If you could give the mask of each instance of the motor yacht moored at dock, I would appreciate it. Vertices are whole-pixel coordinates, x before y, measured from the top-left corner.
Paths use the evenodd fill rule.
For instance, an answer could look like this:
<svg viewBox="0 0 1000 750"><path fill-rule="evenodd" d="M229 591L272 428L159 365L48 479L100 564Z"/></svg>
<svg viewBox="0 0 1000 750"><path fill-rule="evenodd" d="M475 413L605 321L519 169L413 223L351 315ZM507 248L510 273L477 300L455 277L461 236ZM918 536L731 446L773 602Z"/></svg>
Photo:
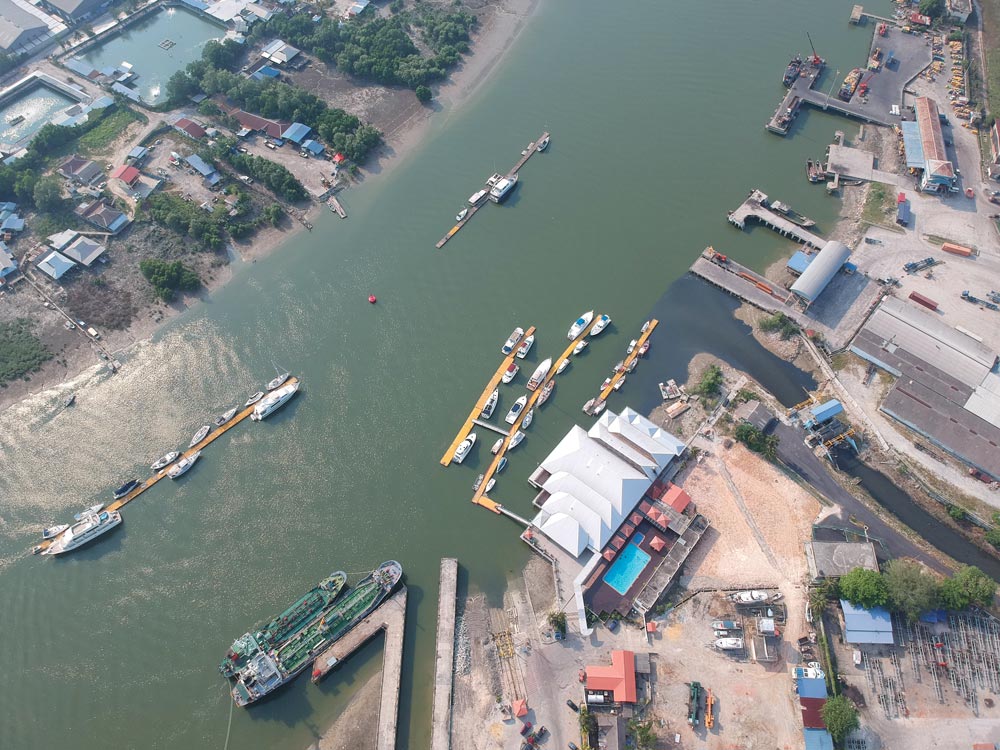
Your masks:
<svg viewBox="0 0 1000 750"><path fill-rule="evenodd" d="M490 419L498 402L499 394L499 389L497 388L491 394L481 411L481 419Z"/></svg>
<svg viewBox="0 0 1000 750"><path fill-rule="evenodd" d="M504 384L508 384L513 381L519 371L519 365L512 362L502 376L501 379Z"/></svg>
<svg viewBox="0 0 1000 750"><path fill-rule="evenodd" d="M477 433L472 431L466 439L462 441L456 449L455 453L452 460L454 463L461 464L468 456L477 440Z"/></svg>
<svg viewBox="0 0 1000 750"><path fill-rule="evenodd" d="M525 433L519 429L511 438L508 446L508 450L512 450L518 446L525 438Z"/></svg>
<svg viewBox="0 0 1000 750"><path fill-rule="evenodd" d="M593 338L605 330L607 326L611 323L611 319L609 315L605 314L601 314L595 323L589 334Z"/></svg>
<svg viewBox="0 0 1000 750"><path fill-rule="evenodd" d="M529 391L535 391L544 380L551 368L552 360L551 358L547 358L540 363L533 373L526 386Z"/></svg>
<svg viewBox="0 0 1000 750"><path fill-rule="evenodd" d="M524 329L520 327L516 327L501 348L501 353L506 356L511 353L524 336Z"/></svg>
<svg viewBox="0 0 1000 750"><path fill-rule="evenodd" d="M513 425L517 420L517 418L527 402L527 395L522 395L513 403L504 420L509 424Z"/></svg>
<svg viewBox="0 0 1000 750"><path fill-rule="evenodd" d="M514 174L500 179L490 188L489 199L496 203L502 203L514 188L518 181L518 175Z"/></svg>
<svg viewBox="0 0 1000 750"><path fill-rule="evenodd" d="M77 549L85 545L111 530L122 522L121 514L117 511L102 511L86 516L57 536L51 545L41 552L42 555L60 555Z"/></svg>
<svg viewBox="0 0 1000 750"><path fill-rule="evenodd" d="M516 358L524 359L527 355L532 347L535 340L534 334L527 337L522 341L515 354Z"/></svg>
<svg viewBox="0 0 1000 750"><path fill-rule="evenodd" d="M283 386L271 392L254 407L254 411L250 416L253 421L261 421L283 405L295 395L300 387L300 380Z"/></svg>
<svg viewBox="0 0 1000 750"><path fill-rule="evenodd" d="M577 338L590 323L593 319L594 315L594 311L592 310L582 314L571 326L568 331L567 336L568 340L573 340Z"/></svg>
<svg viewBox="0 0 1000 750"><path fill-rule="evenodd" d="M584 339L577 343L573 351L574 355L579 355L590 343Z"/></svg>

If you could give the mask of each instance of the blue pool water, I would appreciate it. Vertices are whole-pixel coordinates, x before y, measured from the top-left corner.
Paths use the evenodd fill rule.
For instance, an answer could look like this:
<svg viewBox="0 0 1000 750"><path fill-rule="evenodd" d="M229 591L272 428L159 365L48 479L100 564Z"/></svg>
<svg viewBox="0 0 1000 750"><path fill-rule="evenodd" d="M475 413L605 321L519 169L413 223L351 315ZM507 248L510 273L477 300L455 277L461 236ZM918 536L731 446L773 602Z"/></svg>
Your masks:
<svg viewBox="0 0 1000 750"><path fill-rule="evenodd" d="M637 534L633 541L622 550L604 577L604 582L623 596L629 589L650 560L650 556L637 545L643 540L643 535Z"/></svg>

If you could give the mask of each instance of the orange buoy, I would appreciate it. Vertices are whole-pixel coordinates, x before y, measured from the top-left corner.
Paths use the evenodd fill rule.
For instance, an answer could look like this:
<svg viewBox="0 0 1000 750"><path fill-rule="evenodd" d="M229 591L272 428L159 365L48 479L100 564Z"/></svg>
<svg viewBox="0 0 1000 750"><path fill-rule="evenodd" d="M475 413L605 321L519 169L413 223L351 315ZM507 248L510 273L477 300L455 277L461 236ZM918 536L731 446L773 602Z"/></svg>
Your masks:
<svg viewBox="0 0 1000 750"><path fill-rule="evenodd" d="M378 301L374 294L370 294L368 298L369 303L374 304Z"/></svg>

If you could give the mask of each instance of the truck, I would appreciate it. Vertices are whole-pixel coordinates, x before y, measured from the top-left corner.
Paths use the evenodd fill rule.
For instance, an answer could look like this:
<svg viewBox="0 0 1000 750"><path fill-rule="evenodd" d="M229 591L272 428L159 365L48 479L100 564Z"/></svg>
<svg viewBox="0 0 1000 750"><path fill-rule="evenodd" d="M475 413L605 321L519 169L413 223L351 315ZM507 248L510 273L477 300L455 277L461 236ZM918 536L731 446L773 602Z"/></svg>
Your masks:
<svg viewBox="0 0 1000 750"><path fill-rule="evenodd" d="M693 727L699 725L700 699L702 687L698 681L689 683L690 692L689 693L688 718L688 724Z"/></svg>
<svg viewBox="0 0 1000 750"><path fill-rule="evenodd" d="M93 327L89 327L86 329L88 334L96 340L100 340L101 337L97 330L96 331Z"/></svg>

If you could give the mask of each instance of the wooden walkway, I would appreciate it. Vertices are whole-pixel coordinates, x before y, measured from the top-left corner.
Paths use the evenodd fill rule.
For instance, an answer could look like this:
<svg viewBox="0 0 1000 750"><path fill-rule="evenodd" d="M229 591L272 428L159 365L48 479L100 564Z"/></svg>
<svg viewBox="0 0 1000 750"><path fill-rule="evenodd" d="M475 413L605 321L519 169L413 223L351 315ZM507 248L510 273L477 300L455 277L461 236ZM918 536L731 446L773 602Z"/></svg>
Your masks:
<svg viewBox="0 0 1000 750"><path fill-rule="evenodd" d="M437 622L435 676L432 715L432 730L430 750L449 750L452 720L456 609L458 562L457 558L443 558L441 562Z"/></svg>
<svg viewBox="0 0 1000 750"><path fill-rule="evenodd" d="M184 451L178 459L185 458L206 447L252 414L255 405L251 405L236 414L231 420L221 427L214 427L202 441ZM167 470L174 464L170 464L146 479L125 496L107 505L106 510L115 511L130 503L167 476ZM46 549L58 539L61 535L45 541L36 546L42 550ZM298 378L290 377L285 385L298 382Z"/></svg>
<svg viewBox="0 0 1000 750"><path fill-rule="evenodd" d="M331 195L328 199L328 204L337 214L341 219L347 218L347 214L342 205L335 196Z"/></svg>
<svg viewBox="0 0 1000 750"><path fill-rule="evenodd" d="M523 152L520 158L511 169L504 175L509 178L517 174L519 171L534 154L538 152L538 144L550 137L550 132L545 132L529 144ZM470 221L480 208L486 205L489 201L488 197L477 205L469 207L467 215L450 229L435 245L437 249L441 248Z"/></svg>
<svg viewBox="0 0 1000 750"><path fill-rule="evenodd" d="M623 361L623 366L620 371L616 371L613 375L609 384L600 393L598 397L598 402L604 404L614 389L614 385L624 378L628 373L628 368L630 364L640 356L639 351L642 346L649 338L658 325L658 320L654 318L649 321L649 324L645 332L641 334L632 353L628 355Z"/></svg>
<svg viewBox="0 0 1000 750"><path fill-rule="evenodd" d="M767 205L769 201L768 196L758 189L754 189L738 208L728 214L728 221L738 228L744 230L748 219L753 218L782 235L819 249L823 247L825 243L821 238L770 209Z"/></svg>
<svg viewBox="0 0 1000 750"><path fill-rule="evenodd" d="M346 635L316 657L313 664L312 681L317 683L342 661L380 632L385 631L385 642L383 656L381 694L377 719L376 750L395 750L398 725L398 709L404 641L407 595L407 589L404 584L399 591L387 600L357 625Z"/></svg>

